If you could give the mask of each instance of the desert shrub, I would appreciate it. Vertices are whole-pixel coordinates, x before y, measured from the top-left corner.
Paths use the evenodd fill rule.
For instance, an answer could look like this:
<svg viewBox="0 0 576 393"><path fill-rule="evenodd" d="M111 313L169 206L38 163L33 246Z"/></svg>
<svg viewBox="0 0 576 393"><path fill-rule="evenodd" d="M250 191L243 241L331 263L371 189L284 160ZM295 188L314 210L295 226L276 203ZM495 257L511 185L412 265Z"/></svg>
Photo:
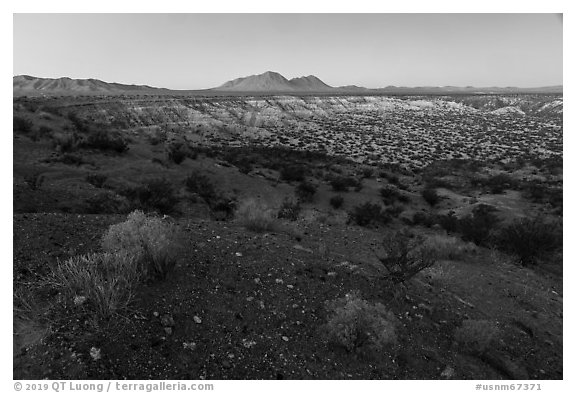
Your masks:
<svg viewBox="0 0 576 393"><path fill-rule="evenodd" d="M219 195L216 199L213 199L208 203L212 213L212 217L216 220L227 220L233 218L235 211L237 203L235 196L231 198L223 195Z"/></svg>
<svg viewBox="0 0 576 393"><path fill-rule="evenodd" d="M501 332L495 322L484 320L464 320L461 327L457 328L454 335L454 340L464 351L478 355L483 354L490 346Z"/></svg>
<svg viewBox="0 0 576 393"><path fill-rule="evenodd" d="M416 212L412 217L412 224L415 225L421 225L426 227L430 227L435 224L436 224L436 222L433 216L429 214L422 212Z"/></svg>
<svg viewBox="0 0 576 393"><path fill-rule="evenodd" d="M88 123L84 120L80 119L75 112L69 112L67 116L69 120L70 120L74 127L77 131L82 133L90 131L89 130Z"/></svg>
<svg viewBox="0 0 576 393"><path fill-rule="evenodd" d="M169 160L173 162L178 165L182 163L186 159L188 155L188 150L184 143L180 142L172 142L166 146L166 154Z"/></svg>
<svg viewBox="0 0 576 393"><path fill-rule="evenodd" d="M458 219L453 211L452 211L447 214L443 215L436 215L436 221L446 232L451 233L457 233L460 229L459 221Z"/></svg>
<svg viewBox="0 0 576 393"><path fill-rule="evenodd" d="M95 312L98 317L106 319L125 310L133 299L135 286L140 278L140 272L137 267L135 255L122 252L118 253L107 253L91 254L83 256L76 256L58 264L53 270L49 278L50 283L59 289L67 303L72 303L77 306L81 306Z"/></svg>
<svg viewBox="0 0 576 393"><path fill-rule="evenodd" d="M349 219L358 225L363 226L368 226L372 224L385 224L389 222L391 218L383 210L381 205L374 203L367 202L360 205L354 207L353 211L349 213Z"/></svg>
<svg viewBox="0 0 576 393"><path fill-rule="evenodd" d="M327 302L328 320L323 329L328 342L344 347L348 351L372 350L377 351L393 348L397 341L396 329L398 322L393 313L380 303L372 304L363 299L356 291L347 294L342 298Z"/></svg>
<svg viewBox="0 0 576 393"><path fill-rule="evenodd" d="M399 198L401 194L400 193L397 189L396 187L387 185L389 186L383 186L379 191L382 198L385 204L390 205L394 203Z"/></svg>
<svg viewBox="0 0 576 393"><path fill-rule="evenodd" d="M166 137L166 133L160 130L155 130L154 132L147 134L147 139L150 144L154 146L165 142L167 138Z"/></svg>
<svg viewBox="0 0 576 393"><path fill-rule="evenodd" d="M511 176L507 174L502 173L492 176L485 180L483 185L489 188L490 192L493 194L501 194L504 190L509 189L513 189L517 187L517 183Z"/></svg>
<svg viewBox="0 0 576 393"><path fill-rule="evenodd" d="M13 116L13 132L16 133L28 134L32 131L33 123L28 119L23 118L18 116Z"/></svg>
<svg viewBox="0 0 576 393"><path fill-rule="evenodd" d="M129 150L128 143L119 133L106 130L99 130L89 134L86 138L83 139L81 143L81 147L86 148L91 148L104 151L113 151L118 153L122 153Z"/></svg>
<svg viewBox="0 0 576 393"><path fill-rule="evenodd" d="M39 172L35 171L31 173L24 176L24 180L30 189L34 191L40 188L43 183L45 179L45 176Z"/></svg>
<svg viewBox="0 0 576 393"><path fill-rule="evenodd" d="M330 204L334 209L338 209L342 206L344 202L344 198L343 197L339 195L336 195L330 198Z"/></svg>
<svg viewBox="0 0 576 393"><path fill-rule="evenodd" d="M547 222L540 218L531 219L529 218L518 219L502 229L498 234L497 239L498 246L502 249L518 257L521 264L525 266L535 264L539 259L552 253L562 247L562 228L558 223L552 222Z"/></svg>
<svg viewBox="0 0 576 393"><path fill-rule="evenodd" d="M314 194L316 193L316 186L306 181L303 181L297 186L295 191L296 195L301 202L312 202L314 198Z"/></svg>
<svg viewBox="0 0 576 393"><path fill-rule="evenodd" d="M340 176L334 176L330 178L329 182L333 190L337 192L347 192L350 187L354 187L358 192L362 187L361 181L359 181L352 177Z"/></svg>
<svg viewBox="0 0 576 393"><path fill-rule="evenodd" d="M184 183L186 188L189 192L197 194L202 197L205 201L209 203L213 199L217 197L217 192L210 179L205 175L197 171L189 173Z"/></svg>
<svg viewBox="0 0 576 393"><path fill-rule="evenodd" d="M384 213L387 215L391 217L397 217L404 211L404 207L400 205L395 204L384 209Z"/></svg>
<svg viewBox="0 0 576 393"><path fill-rule="evenodd" d="M288 182L297 181L304 181L306 173L306 168L302 165L288 165L280 168L280 175L281 179Z"/></svg>
<svg viewBox="0 0 576 393"><path fill-rule="evenodd" d="M70 134L54 134L52 138L52 145L55 150L61 153L69 153L75 151L79 148L80 144L80 137L75 133Z"/></svg>
<svg viewBox="0 0 576 393"><path fill-rule="evenodd" d="M99 173L89 173L86 177L86 181L90 184L97 188L102 188L105 183L107 179L107 176Z"/></svg>
<svg viewBox="0 0 576 393"><path fill-rule="evenodd" d="M277 217L283 219L287 219L293 221L297 220L301 210L300 202L289 199L291 198L286 198L282 203L278 212Z"/></svg>
<svg viewBox="0 0 576 393"><path fill-rule="evenodd" d="M57 162L62 163L66 165L74 165L79 166L85 164L89 164L92 162L87 161L81 156L77 154L67 153L65 153L53 158L50 159L51 162Z"/></svg>
<svg viewBox="0 0 576 393"><path fill-rule="evenodd" d="M273 217L273 211L264 203L251 198L244 201L240 204L236 212L236 220L242 225L248 229L255 232L265 232L272 231L275 225L275 221Z"/></svg>
<svg viewBox="0 0 576 393"><path fill-rule="evenodd" d="M440 197L437 193L436 189L427 187L423 189L421 194L424 199L429 205L433 207L434 206L440 201Z"/></svg>
<svg viewBox="0 0 576 393"><path fill-rule="evenodd" d="M134 187L126 187L118 191L131 202L133 209L140 209L146 211L156 211L163 214L169 214L175 212L175 206L178 202L178 198L175 190L172 184L164 178L146 180L144 183Z"/></svg>
<svg viewBox="0 0 576 393"><path fill-rule="evenodd" d="M377 257L388 272L387 278L394 284L398 284L403 283L409 280L420 271L433 265L436 261L436 257L433 251L422 244L422 239L416 237L406 232L396 232L386 236L383 240L382 244L385 254Z"/></svg>
<svg viewBox="0 0 576 393"><path fill-rule="evenodd" d="M151 280L164 278L174 268L179 257L180 249L180 243L175 225L168 220L155 216L146 214L140 211L133 211L128 217L126 221L109 227L102 239L102 247L106 252L115 253L125 253L135 258L136 265L143 278Z"/></svg>
<svg viewBox="0 0 576 393"><path fill-rule="evenodd" d="M372 178L374 174L374 169L372 168L366 167L368 168L363 168L360 173L362 178Z"/></svg>
<svg viewBox="0 0 576 393"><path fill-rule="evenodd" d="M127 199L110 191L104 191L85 199L84 212L91 214L124 214L130 211L130 204Z"/></svg>
<svg viewBox="0 0 576 393"><path fill-rule="evenodd" d="M473 241L477 246L485 246L489 244L492 235L499 221L498 217L493 213L498 210L492 206L484 204L480 204L473 209L472 214L459 220L458 227L464 241Z"/></svg>
<svg viewBox="0 0 576 393"><path fill-rule="evenodd" d="M54 132L54 130L50 127L46 126L42 125L44 126L40 126L37 132L37 136L40 138L51 138Z"/></svg>
<svg viewBox="0 0 576 393"><path fill-rule="evenodd" d="M448 236L436 235L430 235L432 236L427 236L422 245L433 254L436 259L441 260L450 260L454 261L459 260L463 260L472 255L477 253L477 247L472 243L465 242L458 238Z"/></svg>

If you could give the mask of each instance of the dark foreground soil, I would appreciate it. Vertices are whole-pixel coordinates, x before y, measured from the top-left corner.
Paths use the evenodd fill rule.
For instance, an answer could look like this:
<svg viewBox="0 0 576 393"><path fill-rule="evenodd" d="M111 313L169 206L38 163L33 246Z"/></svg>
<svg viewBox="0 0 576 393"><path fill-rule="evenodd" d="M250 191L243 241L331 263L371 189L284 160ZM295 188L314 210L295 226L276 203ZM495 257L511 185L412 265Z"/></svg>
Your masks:
<svg viewBox="0 0 576 393"><path fill-rule="evenodd" d="M387 288L373 251L379 242L378 233L355 227L299 223L274 233L257 234L231 223L185 220L179 223L188 242L185 254L172 274L165 281L141 286L130 312L96 327L93 316L78 309L63 309L54 303L58 294L40 284L56 261L88 252L98 252L101 236L109 225L122 221L126 217L50 213L14 214L14 288L19 297L29 299L24 308L20 298L14 312L14 379L21 379L471 379L562 379L562 278L527 269L499 260L488 252L474 255L463 261L443 261L421 273L403 289ZM322 326L327 322L325 302L342 296L357 289L366 300L384 303L400 319L398 347L382 352L351 353L325 341ZM474 355L461 350L454 342L454 331L466 319L492 320L497 323L502 334L483 355ZM98 360L89 355L93 347L100 350Z"/></svg>

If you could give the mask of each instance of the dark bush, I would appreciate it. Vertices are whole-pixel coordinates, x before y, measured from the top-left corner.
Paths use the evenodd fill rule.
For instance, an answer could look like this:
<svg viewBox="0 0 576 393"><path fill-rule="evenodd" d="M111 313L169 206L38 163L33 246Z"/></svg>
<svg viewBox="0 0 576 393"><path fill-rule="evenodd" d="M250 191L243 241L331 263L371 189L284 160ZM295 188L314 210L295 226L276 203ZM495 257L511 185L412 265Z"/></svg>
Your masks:
<svg viewBox="0 0 576 393"><path fill-rule="evenodd" d="M118 133L110 131L103 130L99 130L89 134L81 143L81 147L86 148L91 148L104 151L113 151L119 153L123 153L129 149L127 141Z"/></svg>
<svg viewBox="0 0 576 393"><path fill-rule="evenodd" d="M387 185L380 188L380 194L385 204L390 205L394 203L400 196L401 195L397 189L396 187Z"/></svg>
<svg viewBox="0 0 576 393"><path fill-rule="evenodd" d="M498 235L497 242L498 246L505 251L517 256L520 262L523 266L532 265L537 263L538 259L545 257L562 247L562 228L558 223L552 222L547 222L539 218L533 219L525 218L516 220L512 223L501 230Z"/></svg>
<svg viewBox="0 0 576 393"><path fill-rule="evenodd" d="M457 233L460 229L459 221L454 212L452 211L447 214L443 215L437 215L436 218L437 223L445 230L449 233Z"/></svg>
<svg viewBox="0 0 576 393"><path fill-rule="evenodd" d="M484 246L488 245L491 239L491 236L499 221L498 217L494 214L497 210L493 206L482 204L480 204L473 209L472 214L460 220L459 221L458 226L463 240L473 242L479 246Z"/></svg>
<svg viewBox="0 0 576 393"><path fill-rule="evenodd" d="M388 272L388 278L392 283L397 284L403 283L409 280L419 272L433 265L436 261L433 252L423 247L417 247L422 243L422 239L417 238L406 232L396 232L393 234L389 235L384 239L382 244L386 254L378 258Z"/></svg>
<svg viewBox="0 0 576 393"><path fill-rule="evenodd" d="M68 114L68 118L72 123L74 127L78 132L83 133L88 132L89 130L88 123L84 120L80 119L75 112L69 112Z"/></svg>
<svg viewBox="0 0 576 393"><path fill-rule="evenodd" d="M362 179L363 178L372 178L374 174L374 169L372 168L363 168L361 172Z"/></svg>
<svg viewBox="0 0 576 393"><path fill-rule="evenodd" d="M80 143L80 137L75 133L70 134L57 134L53 135L52 140L52 145L54 149L61 153L70 153L75 151L79 149Z"/></svg>
<svg viewBox="0 0 576 393"><path fill-rule="evenodd" d="M301 202L308 203L313 201L315 193L316 193L316 186L306 181L303 181L297 186L295 191L296 195Z"/></svg>
<svg viewBox="0 0 576 393"><path fill-rule="evenodd" d="M329 181L331 186L334 191L339 192L347 192L349 187L354 187L357 191L361 190L362 186L361 182L352 177L338 176L333 176Z"/></svg>
<svg viewBox="0 0 576 393"><path fill-rule="evenodd" d="M430 227L436 223L433 216L430 215L423 212L417 212L413 215L412 220L412 224L417 225L421 225L426 227Z"/></svg>
<svg viewBox="0 0 576 393"><path fill-rule="evenodd" d="M339 209L343 204L344 203L344 199L343 197L339 195L336 195L330 198L330 202L331 206L335 209Z"/></svg>
<svg viewBox="0 0 576 393"><path fill-rule="evenodd" d="M32 127L33 125L31 121L18 116L13 116L13 132L16 133L28 134L32 131Z"/></svg>
<svg viewBox="0 0 576 393"><path fill-rule="evenodd" d="M217 193L215 188L210 179L205 175L197 171L194 171L187 176L184 183L186 188L189 192L197 194L201 197L208 203L213 200L217 198Z"/></svg>
<svg viewBox="0 0 576 393"><path fill-rule="evenodd" d="M182 163L188 156L188 150L184 143L180 142L171 142L166 148L166 152L168 159L178 165Z"/></svg>
<svg viewBox="0 0 576 393"><path fill-rule="evenodd" d="M306 168L301 165L289 165L284 167L280 171L280 176L282 180L290 182L295 181L303 181L305 177L306 173Z"/></svg>
<svg viewBox="0 0 576 393"><path fill-rule="evenodd" d="M120 194L128 198L132 205L132 210L138 209L146 211L156 211L162 214L169 214L173 212L178 201L175 190L172 184L165 179L160 178L149 180L138 186L130 188L125 188L120 190Z"/></svg>
<svg viewBox="0 0 576 393"><path fill-rule="evenodd" d="M293 221L297 220L300 213L301 209L299 202L291 200L288 198L286 198L280 207L277 217L283 219L287 219Z"/></svg>
<svg viewBox="0 0 576 393"><path fill-rule="evenodd" d="M107 179L107 176L102 174L96 173L91 173L86 176L86 181L91 184L97 188L102 188Z"/></svg>
<svg viewBox="0 0 576 393"><path fill-rule="evenodd" d="M358 225L363 226L367 226L378 223L382 224L386 224L391 220L390 216L386 214L383 210L381 205L373 203L367 202L366 203L356 206L350 214L350 220Z"/></svg>
<svg viewBox="0 0 576 393"><path fill-rule="evenodd" d="M434 206L440 201L440 197L437 193L436 189L426 187L422 192L421 194L424 199L429 205L433 207Z"/></svg>

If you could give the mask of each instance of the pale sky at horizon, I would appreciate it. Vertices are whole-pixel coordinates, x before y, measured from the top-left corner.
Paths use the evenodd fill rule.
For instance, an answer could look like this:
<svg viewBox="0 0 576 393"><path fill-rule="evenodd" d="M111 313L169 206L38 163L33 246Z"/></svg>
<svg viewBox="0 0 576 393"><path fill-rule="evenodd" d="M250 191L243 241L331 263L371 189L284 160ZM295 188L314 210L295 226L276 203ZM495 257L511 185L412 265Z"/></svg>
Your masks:
<svg viewBox="0 0 576 393"><path fill-rule="evenodd" d="M562 17L556 14L14 14L14 75L26 74L41 77L95 78L110 82L149 85L174 89L199 89L216 87L231 79L275 70L288 78L313 74L332 86L353 84L372 88L390 86L505 86L532 87L562 84Z"/></svg>

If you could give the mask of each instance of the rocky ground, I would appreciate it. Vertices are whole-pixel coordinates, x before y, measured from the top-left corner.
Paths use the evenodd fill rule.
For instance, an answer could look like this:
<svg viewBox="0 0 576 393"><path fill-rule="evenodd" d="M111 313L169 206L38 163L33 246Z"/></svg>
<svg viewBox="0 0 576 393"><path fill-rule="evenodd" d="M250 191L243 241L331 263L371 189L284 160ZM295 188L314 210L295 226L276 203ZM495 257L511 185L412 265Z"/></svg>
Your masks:
<svg viewBox="0 0 576 393"><path fill-rule="evenodd" d="M63 309L56 304L57 291L40 284L57 260L99 249L100 238L108 226L126 217L51 213L14 214L14 379L70 378L75 379L532 379L562 379L562 277L519 267L498 254L480 250L460 260L444 260L417 275L404 290L387 287L373 250L378 250L380 234L360 227L304 222L283 225L278 231L262 234L252 233L235 223L183 219L178 222L188 244L174 272L165 281L141 286L129 313L96 326L93 317L80 308ZM345 295L352 290L359 290L366 300L383 303L397 316L399 344L393 349L376 353L353 353L326 342L322 328L327 318L325 302ZM500 334L483 355L472 355L455 344L454 331L465 319L488 320L497 324Z"/></svg>

